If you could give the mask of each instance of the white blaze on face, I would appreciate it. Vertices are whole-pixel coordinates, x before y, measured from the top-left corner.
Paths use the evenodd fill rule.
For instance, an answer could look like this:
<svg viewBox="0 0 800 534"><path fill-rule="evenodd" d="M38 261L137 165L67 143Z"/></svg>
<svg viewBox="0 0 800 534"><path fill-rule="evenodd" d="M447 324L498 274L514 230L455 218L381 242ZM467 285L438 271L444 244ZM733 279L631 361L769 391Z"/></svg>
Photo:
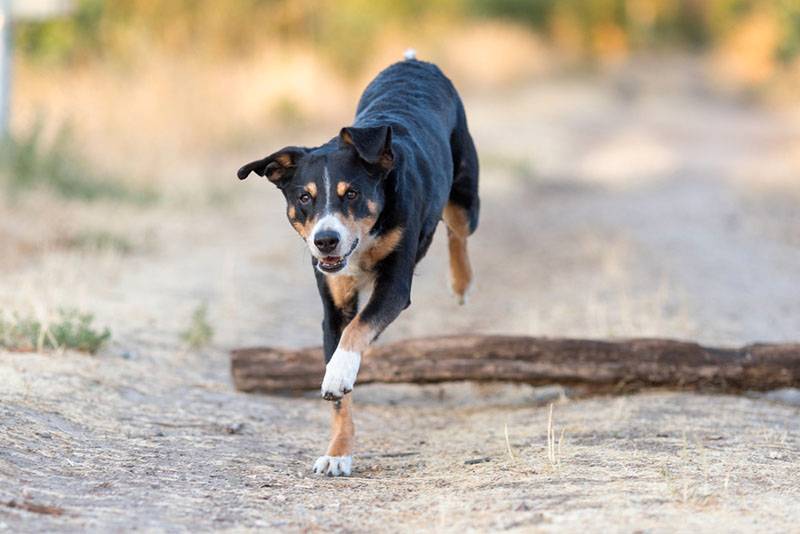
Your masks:
<svg viewBox="0 0 800 534"><path fill-rule="evenodd" d="M331 208L331 200L336 193L326 165L324 168L323 176L325 200L325 208L321 217L313 227L307 243L312 253L318 258L322 258L328 256L341 256L345 254L349 251L355 236L352 236L347 228L337 216L332 213ZM339 245L332 253L324 254L318 249L314 243L314 237L318 232L327 230L334 231L339 235Z"/></svg>
<svg viewBox="0 0 800 534"><path fill-rule="evenodd" d="M331 200L331 196L333 192L331 185L331 181L329 172L326 165L323 171L323 176L325 196L325 209L322 215L326 215L330 213Z"/></svg>
<svg viewBox="0 0 800 534"><path fill-rule="evenodd" d="M308 245L314 255L318 258L322 258L328 256L340 256L344 254L349 250L351 243L351 238L347 229L342 223L339 218L331 214L326 214L316 223L312 230ZM319 232L328 230L335 231L339 236L339 244L335 250L329 253L325 254L320 251L314 243L314 237Z"/></svg>

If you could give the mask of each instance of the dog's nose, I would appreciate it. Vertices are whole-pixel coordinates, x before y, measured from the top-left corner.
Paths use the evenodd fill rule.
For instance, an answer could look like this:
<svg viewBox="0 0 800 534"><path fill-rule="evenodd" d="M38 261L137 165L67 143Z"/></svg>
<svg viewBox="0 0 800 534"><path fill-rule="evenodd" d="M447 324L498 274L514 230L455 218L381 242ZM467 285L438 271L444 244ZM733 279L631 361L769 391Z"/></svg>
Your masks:
<svg viewBox="0 0 800 534"><path fill-rule="evenodd" d="M323 230L316 233L314 237L314 244L321 253L328 254L334 251L338 246L340 239L339 235L336 231L330 230Z"/></svg>

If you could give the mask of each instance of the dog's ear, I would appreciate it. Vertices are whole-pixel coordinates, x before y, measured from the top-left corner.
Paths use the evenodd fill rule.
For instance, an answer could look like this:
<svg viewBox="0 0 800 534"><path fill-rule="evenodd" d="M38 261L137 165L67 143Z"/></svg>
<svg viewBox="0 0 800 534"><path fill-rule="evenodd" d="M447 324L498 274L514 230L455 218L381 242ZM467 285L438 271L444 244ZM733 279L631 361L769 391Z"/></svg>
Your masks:
<svg viewBox="0 0 800 534"><path fill-rule="evenodd" d="M364 128L350 127L343 128L340 132L340 139L342 143L353 147L361 159L371 164L380 166L385 171L391 170L394 165L394 153L391 146L392 140L392 127L388 126L368 127Z"/></svg>
<svg viewBox="0 0 800 534"><path fill-rule="evenodd" d="M240 180L246 179L252 171L261 176L265 176L272 182L279 186L293 175L295 169L299 161L309 150L303 147L286 147L262 159L251 162L245 165L238 170L237 175Z"/></svg>

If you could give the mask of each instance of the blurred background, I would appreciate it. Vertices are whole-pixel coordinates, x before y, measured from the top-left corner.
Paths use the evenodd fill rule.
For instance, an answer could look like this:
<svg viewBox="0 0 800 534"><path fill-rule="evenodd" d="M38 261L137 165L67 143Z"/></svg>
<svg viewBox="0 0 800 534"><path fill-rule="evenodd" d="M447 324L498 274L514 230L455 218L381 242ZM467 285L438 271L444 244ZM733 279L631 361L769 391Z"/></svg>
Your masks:
<svg viewBox="0 0 800 534"><path fill-rule="evenodd" d="M646 55L658 72L665 57L701 58L701 69L715 89L748 100L794 100L800 69L800 4L792 0L508 0L369 1L245 0L222 3L206 0L75 0L71 14L42 21L19 21L15 32L13 137L20 143L35 142L43 149L73 150L100 175L112 172L125 185L169 189L177 177L163 167L184 158L198 162L243 146L271 148L264 136L285 138L302 129L324 131L327 125L347 123L362 88L380 69L400 58L405 47L416 47L421 58L440 64L463 92L499 94L546 77L603 73L624 68ZM201 170L181 165L183 178L195 186Z"/></svg>
<svg viewBox="0 0 800 534"><path fill-rule="evenodd" d="M303 0L76 0L67 15L14 21L13 87L10 132L0 151L0 268L6 281L0 301L3 310L46 317L63 305L88 310L111 326L117 340L143 333L171 341L196 310L205 309L222 343L318 343L316 299L303 246L285 223L280 195L262 180L235 181L237 166L288 144L321 144L351 120L359 94L368 81L411 46L421 59L436 62L461 90L482 160L483 224L472 244L479 281L474 307L453 313L444 328L580 336L664 335L728 342L797 337L800 321L797 247L800 242L797 168L800 163L800 3L793 0L345 0L334 2ZM420 269L412 318L399 321L395 336L428 333L441 315L446 259L440 246Z"/></svg>

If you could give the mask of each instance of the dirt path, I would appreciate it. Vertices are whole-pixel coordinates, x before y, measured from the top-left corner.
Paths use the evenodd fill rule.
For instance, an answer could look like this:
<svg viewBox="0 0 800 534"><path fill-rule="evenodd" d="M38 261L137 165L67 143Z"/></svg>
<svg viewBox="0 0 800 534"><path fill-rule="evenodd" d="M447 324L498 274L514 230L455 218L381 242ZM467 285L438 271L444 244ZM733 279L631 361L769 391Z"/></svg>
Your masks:
<svg viewBox="0 0 800 534"><path fill-rule="evenodd" d="M467 529L791 531L800 520L800 407L757 399L656 392L623 398L571 399L559 389L457 384L445 387L374 386L356 387L357 455L352 479L320 479L310 475L310 466L325 445L328 405L319 400L248 396L231 391L226 348L254 344L306 345L319 343L319 306L304 248L285 222L279 196L264 182L233 183L236 156L219 165L219 181L239 190L230 203L200 210L169 206L144 211L96 206L82 219L86 224L107 222L137 243L149 243L130 254L92 253L59 249L7 268L0 281L0 304L7 307L72 305L95 312L99 323L111 325L115 342L98 356L0 354L0 530L99 530L318 529L455 531ZM412 306L387 332L385 338L472 331L592 337L660 335L718 343L796 340L800 335L799 187L796 176L800 129L784 115L714 99L691 73L677 78L638 69L607 80L549 82L466 100L484 168L482 225L471 245L480 282L467 307L460 308L447 297L443 243L438 239L416 276ZM179 336L195 306L207 301L216 336L212 348L186 351ZM548 402L554 401L555 449L547 450Z"/></svg>

